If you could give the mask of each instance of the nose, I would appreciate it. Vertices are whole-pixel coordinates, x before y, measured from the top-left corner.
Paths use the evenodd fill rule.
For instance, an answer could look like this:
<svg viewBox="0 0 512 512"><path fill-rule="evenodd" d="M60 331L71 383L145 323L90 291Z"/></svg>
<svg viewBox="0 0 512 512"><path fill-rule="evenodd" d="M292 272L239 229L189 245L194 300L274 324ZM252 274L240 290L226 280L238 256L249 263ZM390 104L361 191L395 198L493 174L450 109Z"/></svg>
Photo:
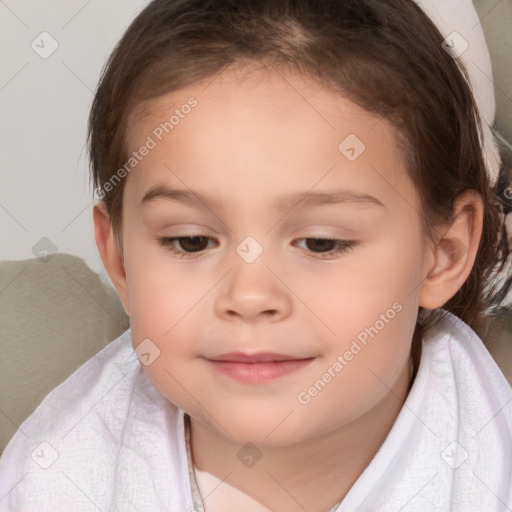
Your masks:
<svg viewBox="0 0 512 512"><path fill-rule="evenodd" d="M242 260L236 262L231 270L220 283L215 306L217 315L228 320L236 319L251 322L263 320L279 321L290 315L292 307L291 293L279 277L279 273L268 268L263 259L259 257L257 261L249 264Z"/></svg>

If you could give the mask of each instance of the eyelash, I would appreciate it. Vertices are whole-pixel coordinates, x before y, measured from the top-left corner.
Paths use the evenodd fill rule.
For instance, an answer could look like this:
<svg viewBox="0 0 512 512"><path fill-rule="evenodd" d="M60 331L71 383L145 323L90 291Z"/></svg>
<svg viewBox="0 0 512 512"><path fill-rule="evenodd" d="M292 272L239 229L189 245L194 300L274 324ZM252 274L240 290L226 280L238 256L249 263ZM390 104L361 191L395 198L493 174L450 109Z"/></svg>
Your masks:
<svg viewBox="0 0 512 512"><path fill-rule="evenodd" d="M211 238L203 235L188 235L190 236L174 237L169 237L159 238L158 241L165 249L181 258L186 258L191 259L199 257L204 251L200 251L188 253L177 249L174 245L174 241L195 238L205 238L211 241ZM311 251L311 253L317 255L322 259L327 259L331 256L346 253L352 250L356 244L354 241L350 241L328 238L323 238L306 237L297 240L318 240L331 242L335 242L338 246L337 248L323 253ZM193 256L193 254L198 254L198 256Z"/></svg>

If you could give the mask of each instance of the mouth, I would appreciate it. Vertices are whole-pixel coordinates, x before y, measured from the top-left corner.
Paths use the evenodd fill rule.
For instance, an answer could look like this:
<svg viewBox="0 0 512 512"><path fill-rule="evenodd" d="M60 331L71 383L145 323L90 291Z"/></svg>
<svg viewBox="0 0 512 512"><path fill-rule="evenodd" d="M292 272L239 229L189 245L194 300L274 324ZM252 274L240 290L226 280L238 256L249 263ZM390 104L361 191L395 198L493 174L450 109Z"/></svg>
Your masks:
<svg viewBox="0 0 512 512"><path fill-rule="evenodd" d="M306 359L300 357L275 353L263 352L252 354L248 354L240 352L232 352L230 353L222 354L218 356L208 358L209 360L216 361L248 363L262 363L288 361L294 361Z"/></svg>
<svg viewBox="0 0 512 512"><path fill-rule="evenodd" d="M251 355L239 352L226 354L210 358L205 358L209 365L218 372L231 378L241 381L255 383L274 380L304 368L315 359L314 357L306 358L301 358L289 355L270 353L259 353Z"/></svg>

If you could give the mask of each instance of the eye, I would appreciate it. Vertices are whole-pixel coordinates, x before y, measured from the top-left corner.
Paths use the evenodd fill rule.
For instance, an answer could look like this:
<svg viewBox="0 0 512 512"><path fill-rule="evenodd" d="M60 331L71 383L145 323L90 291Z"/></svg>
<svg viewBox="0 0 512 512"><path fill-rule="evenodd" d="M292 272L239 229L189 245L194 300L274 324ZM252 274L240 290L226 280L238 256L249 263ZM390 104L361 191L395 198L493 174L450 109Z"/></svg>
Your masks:
<svg viewBox="0 0 512 512"><path fill-rule="evenodd" d="M190 236L178 237L165 237L158 240L161 245L177 256L185 258L195 257L189 255L200 252L206 249L205 243L209 240L214 240L209 237L200 235L188 235ZM184 249L183 251L176 248L176 241Z"/></svg>
<svg viewBox="0 0 512 512"><path fill-rule="evenodd" d="M321 258L325 259L338 254L345 253L353 249L355 245L355 241L349 241L326 238L304 238L299 240L306 240L306 249L313 248L311 252L320 255Z"/></svg>

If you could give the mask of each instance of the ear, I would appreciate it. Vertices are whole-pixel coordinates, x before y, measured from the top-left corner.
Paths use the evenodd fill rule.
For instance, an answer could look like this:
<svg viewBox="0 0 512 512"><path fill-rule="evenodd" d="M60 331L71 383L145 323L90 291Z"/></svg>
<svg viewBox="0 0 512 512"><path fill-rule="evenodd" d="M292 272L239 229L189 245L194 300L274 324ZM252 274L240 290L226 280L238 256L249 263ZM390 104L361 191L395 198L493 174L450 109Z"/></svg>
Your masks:
<svg viewBox="0 0 512 512"><path fill-rule="evenodd" d="M129 313L129 306L127 282L123 261L118 249L116 241L112 230L111 221L105 203L101 202L94 206L93 212L95 235L96 243L105 269L120 298L127 316Z"/></svg>
<svg viewBox="0 0 512 512"><path fill-rule="evenodd" d="M483 215L483 203L480 194L474 190L468 190L459 196L455 202L454 220L448 227L444 226L432 254L434 261L421 287L419 297L419 306L432 310L441 307L453 297L462 286L470 274L475 261L482 233Z"/></svg>

